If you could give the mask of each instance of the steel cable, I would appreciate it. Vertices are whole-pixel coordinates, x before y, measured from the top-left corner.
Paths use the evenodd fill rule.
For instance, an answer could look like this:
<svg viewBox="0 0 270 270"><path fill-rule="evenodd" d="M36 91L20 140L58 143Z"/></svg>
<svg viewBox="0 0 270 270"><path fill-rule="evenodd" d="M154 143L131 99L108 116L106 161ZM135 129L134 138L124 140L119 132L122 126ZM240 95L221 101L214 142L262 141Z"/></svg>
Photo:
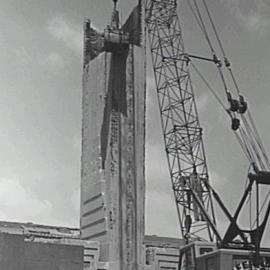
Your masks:
<svg viewBox="0 0 270 270"><path fill-rule="evenodd" d="M259 163L261 168L265 170L267 167L270 171L270 163L265 151L261 138L257 129L254 121L249 110L247 113L248 120L242 113L241 117L243 124L239 129L239 134L236 130L235 134L239 142L241 147L251 164ZM233 83L238 94L240 97L240 89L237 82L228 60L226 56L225 50L218 32L212 17L208 6L206 0L202 0L207 13L218 43L221 50L224 58L225 64L228 70ZM205 25L199 8L197 4L196 0L193 0L195 6L197 11L198 16L188 0L188 3L210 47L212 54L216 55ZM206 85L211 92L216 98L223 108L230 116L232 119L232 115L236 116L236 113L232 113L228 111L223 103L208 82L199 71L193 63L192 64L193 68ZM228 89L224 75L220 66L217 65L221 79L226 92L228 94ZM270 190L266 196L260 209L259 213L260 215L266 203L270 196ZM257 217L251 226L251 193L249 198L250 204L250 226L252 229L256 223Z"/></svg>
<svg viewBox="0 0 270 270"><path fill-rule="evenodd" d="M211 50L212 54L215 54L215 51L212 44L204 23L200 10L196 0L193 0L194 5L198 15L202 28L203 32L208 43Z"/></svg>
<svg viewBox="0 0 270 270"><path fill-rule="evenodd" d="M232 117L231 114L230 114L220 98L219 97L215 92L214 90L209 83L205 78L203 75L195 65L194 65L192 61L191 60L191 65L194 69L197 74L205 84L210 91L214 96L220 104L226 113L228 113L232 119Z"/></svg>
<svg viewBox="0 0 270 270"><path fill-rule="evenodd" d="M260 159L262 159L261 158L258 152L259 149L261 154L262 154L263 158L265 154L263 149L261 149L260 144L258 142L254 133L254 131L250 126L246 118L242 115L241 120L242 118L242 122L243 121L247 131L248 136L252 142L253 148L254 148L254 152L256 152ZM266 167L268 167L267 159L264 159L265 164L263 164L267 166L263 166L263 170L264 168L266 171ZM254 146L257 145L258 147Z"/></svg>
<svg viewBox="0 0 270 270"><path fill-rule="evenodd" d="M213 20L208 7L205 0L203 0L203 3L207 12L209 19L213 29L218 42L224 57L225 59L226 57L225 51L220 38L219 36Z"/></svg>
<svg viewBox="0 0 270 270"><path fill-rule="evenodd" d="M233 82L237 91L238 95L240 95L240 89L238 85L234 75L230 66L230 64L226 55L225 50L220 37L219 35L216 27L211 14L208 6L206 2L206 0L203 0L203 3L207 13L212 27L216 37L218 43L223 55L224 61L225 59L225 64L228 69L231 76Z"/></svg>

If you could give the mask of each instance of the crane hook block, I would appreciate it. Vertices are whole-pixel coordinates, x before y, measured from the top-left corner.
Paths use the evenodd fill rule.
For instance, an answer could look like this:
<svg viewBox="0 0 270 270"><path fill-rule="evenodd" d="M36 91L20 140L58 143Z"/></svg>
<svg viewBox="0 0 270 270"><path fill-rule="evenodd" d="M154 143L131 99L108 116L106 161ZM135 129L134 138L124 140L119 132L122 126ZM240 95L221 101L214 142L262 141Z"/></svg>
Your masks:
<svg viewBox="0 0 270 270"><path fill-rule="evenodd" d="M218 68L222 67L222 63L218 58L216 54L213 54L213 62L218 66L216 67L220 67Z"/></svg>
<svg viewBox="0 0 270 270"><path fill-rule="evenodd" d="M232 96L230 92L227 92L227 99L230 103L232 99Z"/></svg>
<svg viewBox="0 0 270 270"><path fill-rule="evenodd" d="M231 65L228 59L225 57L224 60L225 65L228 69Z"/></svg>
<svg viewBox="0 0 270 270"><path fill-rule="evenodd" d="M232 130L236 131L236 129L237 131L240 126L240 120L237 118L232 118L232 122L231 126Z"/></svg>
<svg viewBox="0 0 270 270"><path fill-rule="evenodd" d="M243 96L241 95L239 95L239 107L238 111L240 114L244 114L247 110L247 102L245 101Z"/></svg>
<svg viewBox="0 0 270 270"><path fill-rule="evenodd" d="M232 99L230 102L230 110L233 112L239 111L239 104L238 100Z"/></svg>
<svg viewBox="0 0 270 270"><path fill-rule="evenodd" d="M232 98L232 96L230 92L227 92L227 97L228 101L230 104L230 110L233 112L238 112L236 111L240 112L240 102L237 100Z"/></svg>

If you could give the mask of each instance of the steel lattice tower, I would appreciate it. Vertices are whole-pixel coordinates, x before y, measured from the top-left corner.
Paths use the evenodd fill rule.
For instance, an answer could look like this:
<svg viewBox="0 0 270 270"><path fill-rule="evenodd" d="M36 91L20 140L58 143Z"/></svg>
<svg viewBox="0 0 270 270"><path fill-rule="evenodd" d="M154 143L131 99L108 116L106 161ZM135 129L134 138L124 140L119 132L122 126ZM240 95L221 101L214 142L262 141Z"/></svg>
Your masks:
<svg viewBox="0 0 270 270"><path fill-rule="evenodd" d="M146 24L150 46L155 79L157 90L160 113L167 157L172 185L175 197L182 235L186 238L199 239L205 238L213 242L214 235L218 235L215 225L215 219L212 200L210 192L205 183L209 181L205 153L202 138L202 129L200 125L190 76L188 68L188 60L185 52L181 28L177 14L177 5L176 0L148 0L146 4Z"/></svg>

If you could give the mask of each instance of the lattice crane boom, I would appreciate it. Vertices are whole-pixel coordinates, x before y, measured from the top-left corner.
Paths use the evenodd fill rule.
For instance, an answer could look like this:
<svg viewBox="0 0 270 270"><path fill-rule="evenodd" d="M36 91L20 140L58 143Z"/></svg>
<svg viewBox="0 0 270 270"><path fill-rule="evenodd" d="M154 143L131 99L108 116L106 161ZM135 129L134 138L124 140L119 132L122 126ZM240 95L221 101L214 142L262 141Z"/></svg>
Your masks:
<svg viewBox="0 0 270 270"><path fill-rule="evenodd" d="M188 240L205 239L216 242L218 248L231 248L248 250L255 253L250 263L257 267L263 264L260 256L262 239L270 213L270 189L267 193L263 201L260 201L259 186L270 187L270 163L263 146L258 132L245 99L240 90L211 15L206 0L201 1L204 7L216 39L223 55L223 62L219 59L213 45L197 1L193 1L194 6L188 1L191 10L208 43L213 58L187 54L185 50L181 28L177 12L177 0L146 0L146 22L155 80L163 134L172 186L174 193L182 236ZM231 120L231 127L243 150L250 163L248 178L248 184L234 214L230 213L218 195L209 183L209 178L202 136L202 129L200 125L192 83L189 70L190 64L221 105ZM229 108L225 105L212 87L195 66L190 58L214 63L217 68L222 83ZM255 191L256 219L249 229L243 228L239 223L239 216L249 195L249 202L251 207L252 186L256 186ZM228 219L229 225L222 238L216 227L212 196ZM180 252L179 270L183 262L194 269L194 261L189 261L189 253L190 247L189 245ZM228 78L224 73L224 66L231 82L228 84ZM233 86L233 89L229 89L228 85Z"/></svg>
<svg viewBox="0 0 270 270"><path fill-rule="evenodd" d="M220 240L220 236L215 225L215 218L211 194L207 185L209 178L202 136L202 129L200 125L192 84L187 62L182 33L177 12L177 0L148 0L146 3L146 26L148 34L157 93L163 133L172 186L175 198L182 236L186 238L214 240Z"/></svg>

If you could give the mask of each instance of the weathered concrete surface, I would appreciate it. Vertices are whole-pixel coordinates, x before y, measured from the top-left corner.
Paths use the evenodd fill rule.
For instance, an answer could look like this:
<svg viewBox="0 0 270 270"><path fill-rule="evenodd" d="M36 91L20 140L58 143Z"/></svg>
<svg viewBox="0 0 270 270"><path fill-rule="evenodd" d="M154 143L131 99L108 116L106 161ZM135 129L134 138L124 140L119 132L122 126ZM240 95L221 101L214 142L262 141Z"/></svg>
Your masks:
<svg viewBox="0 0 270 270"><path fill-rule="evenodd" d="M154 270L161 270L165 269L176 270L178 269L179 255L179 249L173 248L166 248L148 247L146 250L146 265L149 267L145 269Z"/></svg>
<svg viewBox="0 0 270 270"><path fill-rule="evenodd" d="M145 194L144 173L144 156L145 92L145 81L144 50L131 46L124 55L113 55L109 53L103 53L93 60L90 65L85 68L83 102L83 123L82 178L81 225L82 239L101 240L101 259L105 261L117 261L121 266L124 262L134 265L139 262L143 263L142 246L144 234L144 198ZM123 269L130 269L126 265Z"/></svg>
<svg viewBox="0 0 270 270"><path fill-rule="evenodd" d="M182 239L171 238L165 237L149 236L145 236L144 242L146 250L146 260L147 270L159 270L163 269L178 270L179 254L180 247L182 247L185 245L185 241Z"/></svg>
<svg viewBox="0 0 270 270"><path fill-rule="evenodd" d="M82 141L81 224L81 233L82 239L100 241L101 247L100 260L110 262L110 269L142 269L144 263L145 253L143 248L144 226L145 183L144 170L145 116L145 48L130 45L118 53L102 53L85 66L83 80L83 108Z"/></svg>
<svg viewBox="0 0 270 270"><path fill-rule="evenodd" d="M83 270L83 246L77 246L69 245L34 242L30 239L26 242L24 236L19 235L0 233L0 269L7 270L54 270Z"/></svg>

